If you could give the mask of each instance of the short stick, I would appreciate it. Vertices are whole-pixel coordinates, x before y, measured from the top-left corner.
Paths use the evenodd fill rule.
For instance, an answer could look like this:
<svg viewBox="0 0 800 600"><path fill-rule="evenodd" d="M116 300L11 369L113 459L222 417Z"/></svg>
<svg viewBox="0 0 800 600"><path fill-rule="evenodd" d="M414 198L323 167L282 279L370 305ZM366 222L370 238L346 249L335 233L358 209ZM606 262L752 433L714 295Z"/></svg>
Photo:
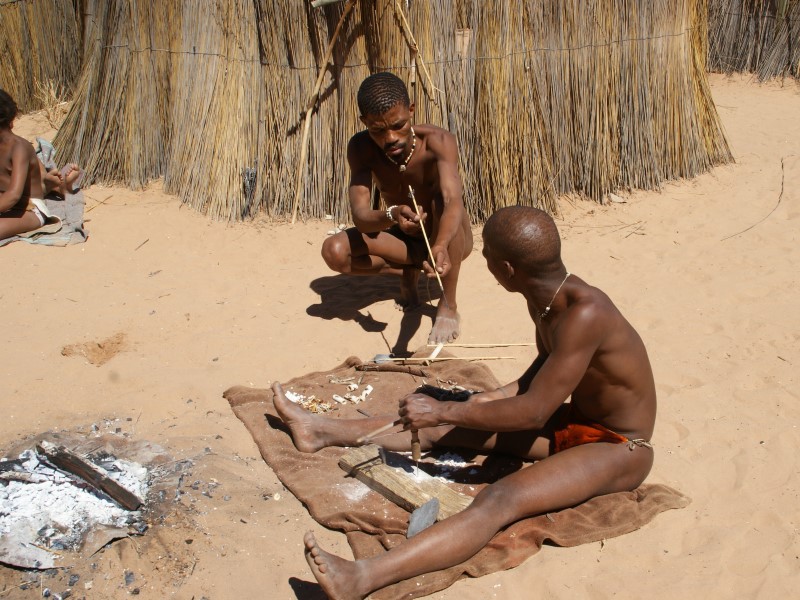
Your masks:
<svg viewBox="0 0 800 600"><path fill-rule="evenodd" d="M357 439L356 441L357 445L362 443L368 439L372 438L402 423L402 419L398 419L381 427Z"/></svg>

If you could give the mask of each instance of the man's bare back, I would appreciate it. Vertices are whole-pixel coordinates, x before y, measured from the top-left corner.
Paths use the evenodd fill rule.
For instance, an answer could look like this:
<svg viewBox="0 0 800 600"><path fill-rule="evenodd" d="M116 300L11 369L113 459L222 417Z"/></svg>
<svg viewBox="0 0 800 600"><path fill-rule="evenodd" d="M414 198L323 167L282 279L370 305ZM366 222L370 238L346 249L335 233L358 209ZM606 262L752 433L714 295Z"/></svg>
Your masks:
<svg viewBox="0 0 800 600"><path fill-rule="evenodd" d="M539 355L519 379L493 391L475 394L467 402L443 402L417 392L400 399L398 411L406 431L380 438L381 445L391 450L408 450L408 430L418 430L423 449L456 447L515 455L535 462L484 488L466 510L434 525L387 552L367 560L348 561L323 551L310 531L304 538L308 565L330 599L360 599L391 583L458 564L478 552L499 530L522 518L569 507L599 495L634 489L643 482L653 464L652 435L656 412L656 396L651 367L642 340L605 294L566 271L560 256L560 238L551 217L536 209L518 206L498 210L484 226L484 255L489 269L504 289L524 296L535 327ZM334 419L310 413L287 400L279 383L273 386L275 406L299 451L314 452L326 446L351 446L383 423L391 423L395 415L365 419Z"/></svg>
<svg viewBox="0 0 800 600"><path fill-rule="evenodd" d="M472 236L468 217L463 205L461 181L458 172L458 151L454 136L443 129L430 125L411 126L414 106L409 104L404 84L390 74L380 73L365 80L362 89L375 81L386 82L402 95L397 101L369 112L371 105L367 103L362 110L362 121L368 129L354 135L348 145L348 160L351 172L349 193L354 227L327 239L323 245L322 254L327 264L337 272L363 275L390 274L401 276L401 296L398 304L405 311L418 306L417 282L421 268L431 278L440 278L444 291L428 341L436 343L452 341L460 334L460 325L456 300L456 289L461 262L472 250ZM374 207L371 191L374 182L387 208L381 211ZM422 230L424 225L433 256L429 255ZM421 211L417 215L414 200Z"/></svg>

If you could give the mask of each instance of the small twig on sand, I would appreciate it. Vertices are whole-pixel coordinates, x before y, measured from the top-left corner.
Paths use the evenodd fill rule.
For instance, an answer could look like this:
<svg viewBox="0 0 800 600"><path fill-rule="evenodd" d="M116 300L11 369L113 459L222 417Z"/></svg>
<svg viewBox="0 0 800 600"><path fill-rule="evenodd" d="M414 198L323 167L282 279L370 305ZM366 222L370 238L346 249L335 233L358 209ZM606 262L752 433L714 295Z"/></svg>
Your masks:
<svg viewBox="0 0 800 600"><path fill-rule="evenodd" d="M149 242L149 238L148 238L145 240L134 249L134 251L137 251L139 249L148 242Z"/></svg>
<svg viewBox="0 0 800 600"><path fill-rule="evenodd" d="M106 203L113 195L112 193L102 200L97 202L95 205L85 210L85 214L93 210L97 207Z"/></svg>
<svg viewBox="0 0 800 600"><path fill-rule="evenodd" d="M777 209L781 202L784 191L785 172L784 163L786 157L781 157L781 189L776 204L770 212L760 220L749 227L737 233L733 234L721 239L722 242L732 238L740 235L752 229L770 217Z"/></svg>

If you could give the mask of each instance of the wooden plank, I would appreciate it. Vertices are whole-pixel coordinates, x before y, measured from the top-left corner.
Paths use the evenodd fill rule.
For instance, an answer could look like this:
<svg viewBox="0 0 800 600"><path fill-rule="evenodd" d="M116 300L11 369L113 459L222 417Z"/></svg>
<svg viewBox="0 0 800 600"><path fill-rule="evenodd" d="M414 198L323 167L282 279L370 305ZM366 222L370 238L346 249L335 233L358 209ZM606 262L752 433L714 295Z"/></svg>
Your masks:
<svg viewBox="0 0 800 600"><path fill-rule="evenodd" d="M391 451L381 451L377 445L367 445L350 449L339 461L339 466L344 470L410 513L434 497L439 498L440 506L438 521L464 510L471 504L473 498L452 489L445 483L420 470L415 469L415 465L409 458ZM381 453L385 458L385 462L381 457Z"/></svg>
<svg viewBox="0 0 800 600"><path fill-rule="evenodd" d="M71 473L87 483L94 488L104 493L124 508L132 511L138 509L142 502L137 496L103 473L101 469L83 459L63 446L57 446L47 441L43 441L35 447L39 453L46 457L47 461L62 470Z"/></svg>

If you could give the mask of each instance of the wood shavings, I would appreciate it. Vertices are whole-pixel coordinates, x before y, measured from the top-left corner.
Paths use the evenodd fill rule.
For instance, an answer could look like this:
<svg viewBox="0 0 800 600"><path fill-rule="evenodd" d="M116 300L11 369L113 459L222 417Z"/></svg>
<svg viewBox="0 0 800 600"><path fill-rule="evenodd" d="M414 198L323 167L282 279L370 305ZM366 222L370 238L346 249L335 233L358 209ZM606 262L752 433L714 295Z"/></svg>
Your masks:
<svg viewBox="0 0 800 600"><path fill-rule="evenodd" d="M298 404L307 410L313 413L326 413L333 410L333 406L329 403L320 400L313 395L307 397L301 394L287 390L285 393L286 398L292 402Z"/></svg>
<svg viewBox="0 0 800 600"><path fill-rule="evenodd" d="M348 384L348 392L343 395L334 394L332 397L337 403L344 404L350 403L357 404L365 401L374 389L372 385L367 384L359 395L355 394L355 391L360 387L356 384Z"/></svg>

